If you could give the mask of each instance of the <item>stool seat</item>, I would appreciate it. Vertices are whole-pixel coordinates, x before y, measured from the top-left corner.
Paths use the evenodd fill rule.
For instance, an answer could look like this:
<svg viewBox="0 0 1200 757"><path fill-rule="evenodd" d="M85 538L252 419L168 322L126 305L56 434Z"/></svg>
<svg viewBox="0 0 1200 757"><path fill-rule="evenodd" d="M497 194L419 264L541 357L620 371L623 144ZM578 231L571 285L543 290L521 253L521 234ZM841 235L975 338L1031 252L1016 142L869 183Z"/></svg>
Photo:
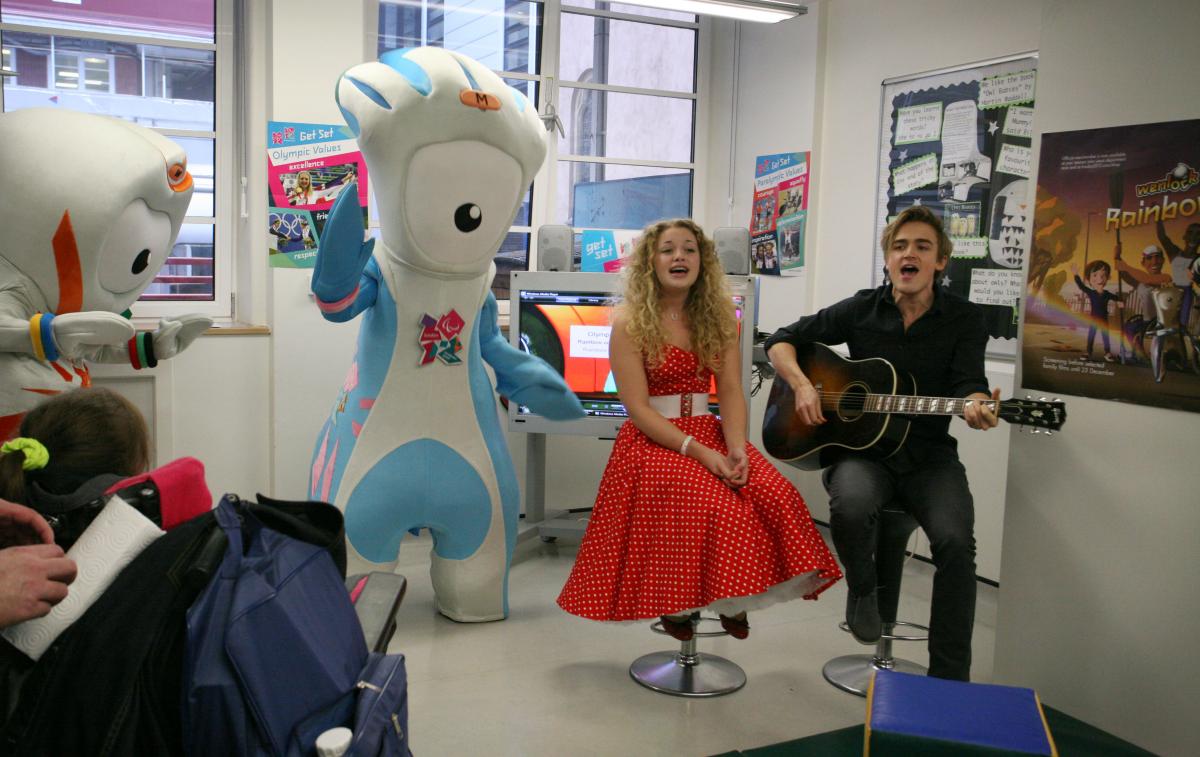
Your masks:
<svg viewBox="0 0 1200 757"><path fill-rule="evenodd" d="M659 651L642 656L633 662L629 669L630 676L638 683L657 692L686 697L714 697L734 692L742 688L747 681L745 673L738 665L727 659L716 655L697 652L696 639L702 637L714 637L728 635L725 631L700 631L698 626L692 639L681 642L680 651ZM692 620L693 624L719 622L717 618L697 617ZM655 633L666 634L660 621L650 625Z"/></svg>

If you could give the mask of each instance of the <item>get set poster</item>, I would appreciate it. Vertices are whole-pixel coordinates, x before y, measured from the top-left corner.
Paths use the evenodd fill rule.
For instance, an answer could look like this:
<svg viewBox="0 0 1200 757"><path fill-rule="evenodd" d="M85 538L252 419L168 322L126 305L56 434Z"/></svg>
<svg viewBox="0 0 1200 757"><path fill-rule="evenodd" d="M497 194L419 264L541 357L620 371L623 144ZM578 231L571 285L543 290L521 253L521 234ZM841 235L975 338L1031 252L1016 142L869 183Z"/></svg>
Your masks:
<svg viewBox="0 0 1200 757"><path fill-rule="evenodd" d="M809 175L809 152L792 152L756 157L754 197L750 224L753 271L761 274L778 275L784 272L803 268L805 263L804 244L808 205Z"/></svg>
<svg viewBox="0 0 1200 757"><path fill-rule="evenodd" d="M1034 245L1029 266L1022 344L1022 383L1027 387L1082 396L1200 412L1200 119L1046 134L1042 136L1034 229Z"/></svg>
<svg viewBox="0 0 1200 757"><path fill-rule="evenodd" d="M884 227L896 214L913 205L925 205L939 215L955 249L941 282L952 291L986 308L989 336L1004 339L1015 338L1032 213L1031 154L1037 74L1035 58L1022 58L884 84L880 144L880 180L876 220L874 281L883 281L883 254L877 245Z"/></svg>
<svg viewBox="0 0 1200 757"><path fill-rule="evenodd" d="M318 243L330 208L342 190L357 191L365 225L368 202L367 168L353 136L345 126L289 122L269 122L267 135L269 208L268 217L270 239L269 264L273 267L309 268L315 266Z"/></svg>

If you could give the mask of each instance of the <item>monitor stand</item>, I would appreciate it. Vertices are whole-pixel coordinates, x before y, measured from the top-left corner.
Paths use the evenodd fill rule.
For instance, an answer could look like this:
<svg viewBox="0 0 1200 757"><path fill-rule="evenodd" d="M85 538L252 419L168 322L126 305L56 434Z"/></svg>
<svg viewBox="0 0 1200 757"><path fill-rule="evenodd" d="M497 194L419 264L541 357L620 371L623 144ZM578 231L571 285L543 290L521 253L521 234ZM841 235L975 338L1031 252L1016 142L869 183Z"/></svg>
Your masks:
<svg viewBox="0 0 1200 757"><path fill-rule="evenodd" d="M526 438L525 487L525 517L521 522L518 532L518 543L536 537L545 542L551 542L559 537L582 538L586 525L586 519L561 510L545 511L546 448L546 433L528 432Z"/></svg>

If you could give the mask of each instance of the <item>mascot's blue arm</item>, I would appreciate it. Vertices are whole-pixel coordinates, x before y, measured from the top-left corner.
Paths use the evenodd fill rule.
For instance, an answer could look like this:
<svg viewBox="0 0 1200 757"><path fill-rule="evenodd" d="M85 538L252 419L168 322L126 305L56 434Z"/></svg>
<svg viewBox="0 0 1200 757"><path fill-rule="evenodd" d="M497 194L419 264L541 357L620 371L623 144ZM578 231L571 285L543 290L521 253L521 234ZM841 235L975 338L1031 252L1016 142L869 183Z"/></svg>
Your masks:
<svg viewBox="0 0 1200 757"><path fill-rule="evenodd" d="M362 213L356 188L352 185L340 192L329 214L320 239L312 283L312 291L317 299L318 306L327 320L338 322L350 320L375 302L379 276L367 267L372 258L374 239L363 241Z"/></svg>
<svg viewBox="0 0 1200 757"><path fill-rule="evenodd" d="M545 361L514 348L502 337L498 326L497 305L494 297L490 292L480 314L480 338L481 356L494 370L497 381L497 390L511 400L527 406L537 413L553 420L565 420L583 417L584 411L579 401L560 375Z"/></svg>

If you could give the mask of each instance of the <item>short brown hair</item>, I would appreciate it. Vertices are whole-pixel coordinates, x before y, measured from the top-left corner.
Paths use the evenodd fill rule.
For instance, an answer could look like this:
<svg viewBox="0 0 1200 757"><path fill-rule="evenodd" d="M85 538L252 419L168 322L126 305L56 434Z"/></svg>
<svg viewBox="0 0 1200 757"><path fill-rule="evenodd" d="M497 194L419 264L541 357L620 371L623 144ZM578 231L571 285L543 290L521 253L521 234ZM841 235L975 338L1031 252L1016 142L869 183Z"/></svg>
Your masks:
<svg viewBox="0 0 1200 757"><path fill-rule="evenodd" d="M917 222L928 224L935 230L938 248L938 261L948 260L953 252L953 242L945 232L940 217L929 208L922 205L912 205L899 213L885 228L880 239L881 251L886 255L900 229L908 223ZM934 279L939 282L945 270L937 272Z"/></svg>
<svg viewBox="0 0 1200 757"><path fill-rule="evenodd" d="M110 474L126 477L145 472L150 464L148 429L140 411L122 395L103 387L86 387L56 395L30 411L21 422L19 436L36 439L46 447L50 457L45 468L23 472L24 453L13 452L0 455L0 498L24 504L28 503L28 486L36 483L49 494L69 494L95 476Z"/></svg>

